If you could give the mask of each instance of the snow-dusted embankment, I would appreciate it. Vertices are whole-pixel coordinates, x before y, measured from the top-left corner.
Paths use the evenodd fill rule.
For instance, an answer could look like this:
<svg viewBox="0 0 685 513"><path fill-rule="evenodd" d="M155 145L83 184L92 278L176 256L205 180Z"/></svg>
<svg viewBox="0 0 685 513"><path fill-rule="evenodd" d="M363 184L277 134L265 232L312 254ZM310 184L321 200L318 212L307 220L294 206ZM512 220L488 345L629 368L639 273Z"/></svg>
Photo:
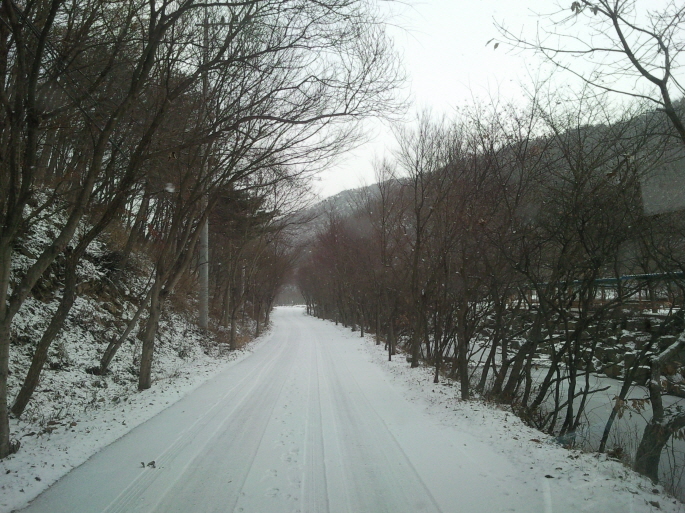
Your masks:
<svg viewBox="0 0 685 513"><path fill-rule="evenodd" d="M39 395L33 410L51 412L67 406L68 410L60 421L48 421L45 429L33 422L11 419L12 434L23 443L18 453L0 461L0 513L6 513L22 507L76 466L80 465L97 452L128 433L132 429L150 419L210 379L223 369L231 366L251 354L252 348L261 344L261 339L250 344L243 350L218 356L216 350L212 356L196 350L190 359L175 361L171 357L159 359L157 376L152 389L141 393L135 392L135 384L122 382L104 389L97 388L92 403L78 399L85 392L74 385L73 375L79 371L69 371L65 377L59 374L49 376L42 387L63 388L62 395L70 394L75 398L71 404L61 401L46 405L45 393ZM105 380L80 372L84 381ZM169 375L162 375L167 370Z"/></svg>
<svg viewBox="0 0 685 513"><path fill-rule="evenodd" d="M406 362L380 366L383 356L370 342L329 323L306 317L300 308L281 308L274 315L274 328L250 357L226 369L197 390L91 458L34 501L26 512L200 512L204 511L285 512L489 512L652 511L655 507L648 502L660 502L661 511L680 511L680 506L644 488L640 478L618 479L626 472L616 463L598 461L591 456L574 454L549 444L529 440L536 434L508 415L476 404L457 403L453 388L433 386L422 369L405 372Z"/></svg>

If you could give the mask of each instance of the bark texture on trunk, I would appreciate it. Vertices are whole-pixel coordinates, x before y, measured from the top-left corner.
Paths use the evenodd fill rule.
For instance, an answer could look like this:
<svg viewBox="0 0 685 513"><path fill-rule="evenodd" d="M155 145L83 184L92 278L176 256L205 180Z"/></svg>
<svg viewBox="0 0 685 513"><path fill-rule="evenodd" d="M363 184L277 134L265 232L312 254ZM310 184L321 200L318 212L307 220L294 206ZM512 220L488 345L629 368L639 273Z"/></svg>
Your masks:
<svg viewBox="0 0 685 513"><path fill-rule="evenodd" d="M638 472L650 478L654 483L658 483L659 477L659 466L662 450L668 442L673 433L685 427L685 412L673 412L664 408L662 399L661 370L662 365L685 346L685 332L683 332L675 342L651 361L651 378L648 384L650 400L652 407L652 418L646 426L636 454L634 469Z"/></svg>
<svg viewBox="0 0 685 513"><path fill-rule="evenodd" d="M151 292L149 316L147 320L142 339L142 348L140 364L139 380L138 389L142 391L151 388L151 373L154 354L154 342L161 313L161 297L162 289L160 281L156 280Z"/></svg>
<svg viewBox="0 0 685 513"><path fill-rule="evenodd" d="M64 292L58 308L53 316L49 325L39 341L33 356L30 366L19 393L14 402L11 410L14 415L19 416L23 413L39 382L40 375L47 359L49 349L52 343L61 330L68 315L74 303L76 295L76 268L78 261L78 255L70 255L67 259L65 274Z"/></svg>

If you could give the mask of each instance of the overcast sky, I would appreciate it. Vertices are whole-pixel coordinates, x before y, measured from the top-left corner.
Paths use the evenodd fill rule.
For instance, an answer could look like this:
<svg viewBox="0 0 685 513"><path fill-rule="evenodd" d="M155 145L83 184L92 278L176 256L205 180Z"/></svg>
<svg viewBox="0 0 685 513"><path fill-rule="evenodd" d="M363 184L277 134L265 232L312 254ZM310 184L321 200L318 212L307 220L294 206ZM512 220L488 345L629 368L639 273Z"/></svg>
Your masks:
<svg viewBox="0 0 685 513"><path fill-rule="evenodd" d="M409 79L408 89L413 101L413 112L429 107L437 114L451 114L457 106L464 104L474 97L485 99L491 95L513 98L522 97L518 85L531 82L530 76L537 73L541 63L531 54L520 55L501 46L495 50L491 44L486 47L487 42L498 35L492 20L503 22L514 31L521 29L529 33L534 32L538 18L533 12L552 12L558 10L553 0L472 0L468 2L456 0L418 0L400 10L392 20L399 28L391 27L389 31L403 60ZM368 123L372 139L367 143L342 157L339 162L321 175L317 186L323 198L344 190L375 182L372 164L374 157L389 153L394 141L390 129L379 123Z"/></svg>
<svg viewBox="0 0 685 513"><path fill-rule="evenodd" d="M530 89L535 80L550 79L553 67L531 52L515 51L503 44L496 49L488 41L500 37L494 21L506 26L510 32L522 35L528 41L534 40L538 27L550 29L550 21L568 17L572 22L561 27L562 33L574 33L580 44L591 42L601 48L611 44L600 36L590 37L587 28L589 12L575 24L571 11L573 0L390 0L378 0L384 5L392 5L394 11L389 31L402 58L409 80L407 85L413 107L406 119L415 119L415 112L430 108L434 114L452 116L458 106L494 98L524 102L523 87ZM368 122L370 141L346 154L319 177L316 187L322 197L374 182L373 159L389 155L395 143L391 129L377 122ZM646 81L610 76L605 83L622 89L652 94L644 88ZM570 73L562 71L553 75L548 85L559 90L578 90L579 83ZM567 63L573 61L572 68L587 73L595 66L606 71L606 56L594 54L585 65L572 56L564 56ZM660 9L671 0L636 0L636 17L640 25L644 24L647 10ZM685 62L682 67L672 70L681 82L685 82Z"/></svg>

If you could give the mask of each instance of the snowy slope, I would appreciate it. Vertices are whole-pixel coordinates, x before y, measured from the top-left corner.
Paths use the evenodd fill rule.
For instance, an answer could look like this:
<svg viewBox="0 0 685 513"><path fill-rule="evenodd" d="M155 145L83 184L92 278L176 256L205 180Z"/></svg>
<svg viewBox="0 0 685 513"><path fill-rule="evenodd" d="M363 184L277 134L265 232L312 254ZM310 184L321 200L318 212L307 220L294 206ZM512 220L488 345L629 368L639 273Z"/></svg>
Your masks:
<svg viewBox="0 0 685 513"><path fill-rule="evenodd" d="M79 294L61 332L52 344L36 390L20 419L10 418L11 439L21 442L20 452L0 461L0 511L8 511L25 504L75 466L183 396L231 362L244 357L248 352L228 353L225 345L200 332L189 314L178 314L184 309L167 303L159 326L153 366L153 388L141 394L137 389L140 346L136 327L110 364L110 372L103 376L92 375L88 370L96 367L109 341L118 338L136 311L139 298L144 297L152 267L143 254L134 253L126 267L115 272L110 259L118 255L104 237L92 243L78 269ZM28 369L37 344L58 304L62 293L63 258L61 256L48 270L13 320L8 384L10 403L16 397ZM64 220L59 213L49 213L34 223L15 258L12 278L15 282L52 239L50 233L56 231Z"/></svg>
<svg viewBox="0 0 685 513"><path fill-rule="evenodd" d="M409 369L405 361L385 362L385 353L371 342L328 322L306 317L300 308L279 308L274 315L274 328L257 346L251 356L225 369L197 390L100 452L36 500L27 512L155 512L224 511L277 513L282 512L492 512L496 511L547 512L595 511L600 512L682 511L682 505L663 495L617 462L564 450L505 412L477 403L458 402L455 387L432 384L430 369ZM121 419L126 420L128 409L122 408Z"/></svg>

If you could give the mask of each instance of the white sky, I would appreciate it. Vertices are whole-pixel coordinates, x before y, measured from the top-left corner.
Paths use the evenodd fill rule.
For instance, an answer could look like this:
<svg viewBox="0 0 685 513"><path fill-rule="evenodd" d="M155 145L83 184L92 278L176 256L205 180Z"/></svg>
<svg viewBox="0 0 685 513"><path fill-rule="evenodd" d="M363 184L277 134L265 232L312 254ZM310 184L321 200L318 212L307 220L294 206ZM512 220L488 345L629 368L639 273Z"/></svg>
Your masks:
<svg viewBox="0 0 685 513"><path fill-rule="evenodd" d="M496 49L488 41L501 38L493 21L506 25L510 32L522 35L528 41L534 40L539 25L550 28L550 20L571 16L571 0L390 0L386 5L392 5L394 25L389 31L402 58L409 80L408 88L413 107L406 117L408 121L415 119L415 113L427 108L437 115L445 114L449 118L456 108L477 100L484 103L491 99L523 101L523 87L530 88L536 79L549 79L553 67L531 51L515 51L503 44ZM391 129L377 121L368 122L369 142L344 155L326 171L322 173L315 185L323 198L344 190L374 183L373 160L390 154L395 142ZM606 77L606 84L626 90L646 92L644 79L634 80L615 75ZM601 47L610 44L600 36L590 37L587 28L588 17L583 16L584 20L572 28L580 44L590 42ZM548 87L569 91L578 89L579 81L568 72L560 71ZM636 17L642 25L647 10L662 8L669 0L636 0ZM582 63L567 55L563 61L575 60L572 67L586 74L603 62L605 72L607 61L598 56ZM681 82L685 82L685 62L682 67L673 69ZM563 32L568 34L569 25L565 25Z"/></svg>
<svg viewBox="0 0 685 513"><path fill-rule="evenodd" d="M485 99L491 96L518 97L521 83L531 83L531 77L537 73L541 61L531 54L516 54L501 46L495 50L491 44L486 47L487 42L498 35L492 19L505 23L512 30L524 29L526 33L534 32L538 17L533 12L552 12L558 10L554 0L472 0L468 2L456 0L421 0L404 7L396 17L396 23L400 28L390 27L390 32L403 59L409 80L409 89L413 105L412 113L427 107L437 114L451 114L456 106L464 104L474 97ZM379 122L373 122L368 124L372 140L340 158L337 164L321 174L317 186L322 198L344 190L375 182L372 162L375 156L381 157L388 154L394 142L391 130Z"/></svg>

